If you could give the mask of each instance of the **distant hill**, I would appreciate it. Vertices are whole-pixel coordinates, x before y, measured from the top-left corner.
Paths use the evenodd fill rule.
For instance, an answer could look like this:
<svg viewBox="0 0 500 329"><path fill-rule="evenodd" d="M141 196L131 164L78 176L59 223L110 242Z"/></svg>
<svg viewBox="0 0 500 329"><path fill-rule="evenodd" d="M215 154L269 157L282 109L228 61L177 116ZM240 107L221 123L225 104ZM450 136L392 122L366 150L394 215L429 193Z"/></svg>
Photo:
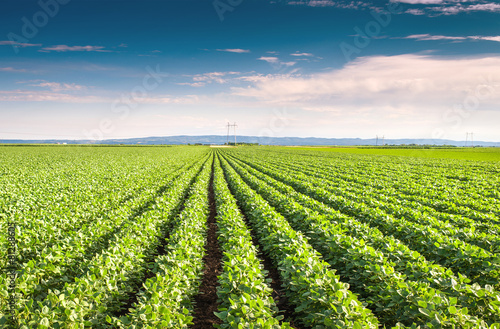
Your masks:
<svg viewBox="0 0 500 329"><path fill-rule="evenodd" d="M82 140L58 140L54 139L46 140L0 140L0 144L55 144L59 143L76 144L106 144L115 145L120 144L133 145L156 145L167 144L171 145L194 144L198 143L205 144L225 144L227 137L223 135L215 135L193 136L181 135L179 136L151 137L120 139L109 139L100 141ZM287 146L294 145L302 146L309 145L339 145L343 146L366 145L376 145L376 139L345 138L322 138L308 137L304 138L298 137L269 137L247 136L237 136L237 142L250 143L258 143L262 145L283 145ZM427 145L443 145L464 146L466 141L459 141L440 139L435 140L431 139L385 139L384 143L390 145L412 144ZM500 142L492 142L474 141L474 146L479 146L500 147ZM377 143L381 144L380 138ZM230 138L230 142L235 140Z"/></svg>

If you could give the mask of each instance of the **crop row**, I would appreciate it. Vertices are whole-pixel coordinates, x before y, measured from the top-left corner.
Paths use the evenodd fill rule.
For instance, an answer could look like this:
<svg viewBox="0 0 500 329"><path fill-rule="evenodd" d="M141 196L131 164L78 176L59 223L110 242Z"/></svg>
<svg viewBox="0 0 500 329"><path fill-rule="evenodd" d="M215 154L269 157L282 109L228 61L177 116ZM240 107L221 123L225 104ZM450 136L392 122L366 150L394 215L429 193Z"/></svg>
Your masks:
<svg viewBox="0 0 500 329"><path fill-rule="evenodd" d="M496 190L491 188L496 185L493 179L495 175L490 166L473 163L467 163L466 171L454 161L437 160L407 159L403 161L393 157L360 157L352 158L345 155L341 157L321 157L319 161L310 161L318 157L304 156L293 156L289 153L275 152L267 159L270 161L279 161L280 165L287 166L295 164L299 167L315 169L333 174L349 182L356 182L379 188L393 187L407 199L417 199L438 210L463 215L468 215L475 218L485 220L499 220L500 204L500 196ZM442 168L438 165L436 163L442 164Z"/></svg>
<svg viewBox="0 0 500 329"><path fill-rule="evenodd" d="M146 260L154 254L159 243L158 238L169 224L179 208L191 182L198 172L200 167L201 163L186 171L172 183L164 194L156 196L155 204L149 204L147 208L132 220L126 221L115 240L114 244L93 257L86 266L82 275L75 277L73 281L67 282L61 290L50 290L47 296L43 301L27 300L25 306L19 310L18 318L20 323L28 327L38 324L43 328L79 327L85 325L97 327L101 326L106 316L120 312L129 295L133 293L144 275Z"/></svg>
<svg viewBox="0 0 500 329"><path fill-rule="evenodd" d="M282 183L274 180L246 166L230 161L233 167L250 186L260 193L288 219L293 227L307 235L311 243L334 268L338 269L342 277L347 278L355 292L359 292L372 307L382 323L400 322L408 324L415 323L435 322L438 318L442 324L447 322L466 327L481 322L467 316L468 312L487 319L491 323L500 320L498 306L499 296L490 289L479 289L466 285L461 278L454 277L451 272L428 262L416 252L412 251L392 237L385 237L375 229L370 229L351 218L328 210ZM294 200L299 199L310 208L303 206ZM460 304L469 308L460 310Z"/></svg>
<svg viewBox="0 0 500 329"><path fill-rule="evenodd" d="M205 164L189 192L188 198L185 203L182 211L173 223L173 229L169 238L164 242L168 244L165 250L165 254L156 256L152 271L155 275L145 281L138 301L130 311L129 315L116 319L108 317L107 321L119 327L134 328L183 328L192 323L192 314L194 306L191 298L197 293L203 266L204 247L206 238L206 224L208 213L208 184L213 161L211 157Z"/></svg>
<svg viewBox="0 0 500 329"><path fill-rule="evenodd" d="M321 202L367 223L371 226L377 226L385 235L391 235L401 240L411 248L423 254L426 258L467 276L482 285L489 284L497 286L500 266L499 257L481 248L466 243L456 238L451 237L433 228L401 218L396 218L375 207L371 207L362 203L357 202L345 197L340 193L336 194L322 187L320 181L312 177L300 173L289 171L285 169L278 171L262 164L257 164L255 160L249 165L291 186L298 191L312 197Z"/></svg>
<svg viewBox="0 0 500 329"><path fill-rule="evenodd" d="M241 326L245 328L289 328L287 324L280 325L276 305L271 296L272 290L269 286L265 276L266 274L259 259L256 248L253 244L250 232L226 183L217 157L214 169L214 190L216 201L217 214L218 238L224 253L223 260L223 270L219 280L218 297L220 302L218 317L222 319L223 323L220 328L237 328Z"/></svg>
<svg viewBox="0 0 500 329"><path fill-rule="evenodd" d="M12 197L18 193L25 193L23 198L18 198L23 202L38 200L45 204L57 203L55 207L37 207L36 203L24 208L6 204L2 206L2 215L18 224L16 234L17 245L16 260L19 275L16 281L18 304L21 308L25 305L45 299L49 290L59 290L67 283L71 283L74 277L83 275L90 261L98 254L120 239L121 233L133 220L154 205L154 199L171 184L170 180L178 176L189 167L181 153L176 154L167 161L151 162L144 161L144 154L131 157L144 162L135 175L129 164L119 165L118 158L105 154L95 157L94 151L90 160L80 153L74 154L70 151L61 158L57 157L58 152L48 153L52 161L40 165L41 155L32 158L38 161L23 161L23 164L33 164L32 168L26 166L20 179L15 174L11 179L18 190L11 188L6 190L7 196ZM7 293L5 284L6 277L3 270L0 277L0 319L5 314ZM40 177L48 177L50 183L34 185L22 183L23 178L27 183ZM100 183L100 177L112 187L99 189ZM68 161L72 156L81 161L72 162ZM51 192L51 183L58 193ZM55 201L62 195L65 201ZM68 167L63 171L57 171L64 166ZM31 185L32 191L24 190ZM0 253L4 253L7 249L1 248ZM46 211L42 218L36 217ZM92 220L85 220L93 216L97 216ZM3 267L5 258L1 257ZM75 218L70 218L71 214L75 214ZM73 193L78 196L73 200ZM106 165L112 168L102 168ZM57 179L51 180L52 175ZM84 174L86 167L88 172Z"/></svg>
<svg viewBox="0 0 500 329"><path fill-rule="evenodd" d="M357 298L349 289L348 285L339 280L339 276L334 274L329 265L321 259L321 255L314 250L303 235L293 230L285 218L278 213L264 200L247 186L236 172L222 158L222 163L227 181L231 189L255 231L260 244L279 269L281 278L286 287L286 294L289 301L295 305L295 312L304 325L318 328L345 327L362 328L374 328L378 327L378 321L373 315Z"/></svg>
<svg viewBox="0 0 500 329"><path fill-rule="evenodd" d="M479 198L470 196L478 193L473 186L465 185L458 188L450 188L449 179L441 177L437 172L408 174L404 170L387 175L385 169L381 168L380 162L373 164L363 163L363 167L355 165L356 161L347 161L351 165L348 169L346 164L337 161L333 164L323 161L306 161L301 158L295 157L285 162L281 161L278 164L279 158L269 158L270 162L298 170L309 172L313 175L326 175L330 178L334 177L336 181L344 182L350 185L361 185L365 188L372 188L379 193L388 194L396 196L401 200L415 201L436 211L463 216L467 216L479 222L499 222L500 200L486 197L482 194ZM434 187L440 182L448 188L447 193L437 194ZM455 170L451 169L448 175Z"/></svg>
<svg viewBox="0 0 500 329"><path fill-rule="evenodd" d="M391 215L398 218L404 218L414 222L427 225L438 230L444 234L458 238L465 242L476 245L493 253L495 253L500 250L500 238L498 234L500 231L500 226L486 222L478 222L463 216L452 215L439 212L432 208L426 207L417 202L407 202L399 193L388 193L384 191L370 189L366 187L371 183L368 181L364 181L360 184L355 184L352 182L347 182L336 175L325 171L321 172L305 168L294 166L291 168L291 172L302 173L317 180L322 182L325 189L334 194L341 194L349 199L359 203L363 203L373 208L378 208ZM283 165L279 165L279 169L283 170ZM278 168L277 163L273 167Z"/></svg>

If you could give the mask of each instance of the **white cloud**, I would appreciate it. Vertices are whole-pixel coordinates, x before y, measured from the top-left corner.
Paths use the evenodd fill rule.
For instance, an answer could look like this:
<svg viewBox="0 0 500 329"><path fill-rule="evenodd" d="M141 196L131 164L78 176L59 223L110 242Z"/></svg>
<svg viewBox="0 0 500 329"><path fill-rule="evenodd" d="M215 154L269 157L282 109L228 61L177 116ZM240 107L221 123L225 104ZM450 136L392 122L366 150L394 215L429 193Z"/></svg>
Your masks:
<svg viewBox="0 0 500 329"><path fill-rule="evenodd" d="M484 37L476 37L482 40L493 41L500 42L500 36L496 36L486 37L482 36ZM473 38L477 38L475 37L470 37Z"/></svg>
<svg viewBox="0 0 500 329"><path fill-rule="evenodd" d="M105 47L101 46L89 46L91 45L83 46L77 46L59 45L55 45L57 46L45 47L43 48L39 51L48 52L52 51L61 52L73 51L104 52L109 52L108 50L104 50Z"/></svg>
<svg viewBox="0 0 500 329"><path fill-rule="evenodd" d="M302 57L303 56L310 57L315 56L311 53L303 53L298 52L290 54L292 56Z"/></svg>
<svg viewBox="0 0 500 329"><path fill-rule="evenodd" d="M500 36L468 36L464 37L460 36L448 36L438 35L422 34L419 34L415 35L411 35L403 38L406 39L414 39L418 41L431 41L446 40L457 41L474 40L478 40L491 41L500 42Z"/></svg>
<svg viewBox="0 0 500 329"><path fill-rule="evenodd" d="M423 10L419 9L411 8L412 9L407 9L405 12L405 13L418 16L423 15L425 15L425 12Z"/></svg>
<svg viewBox="0 0 500 329"><path fill-rule="evenodd" d="M411 4L426 4L424 5L433 4L440 4L444 3L444 0L390 0L393 2L397 2Z"/></svg>
<svg viewBox="0 0 500 329"><path fill-rule="evenodd" d="M163 96L161 95L157 95L155 96L150 96L141 98L133 99L139 104L195 104L199 102L199 99L197 95L174 96L168 95Z"/></svg>
<svg viewBox="0 0 500 329"><path fill-rule="evenodd" d="M21 90L6 91L0 91L0 102L45 102L68 103L82 104L99 103L111 103L117 99L109 96L92 95L79 93L73 94L62 92L39 90ZM194 95L175 96L167 95L153 95L149 96L133 98L133 102L139 104L194 104L199 102L198 96Z"/></svg>
<svg viewBox="0 0 500 329"><path fill-rule="evenodd" d="M301 0L297 1L293 0L286 3L289 5L304 5L312 7L332 7L348 9L355 9L355 10L368 7L370 5L369 2L364 1L334 0Z"/></svg>
<svg viewBox="0 0 500 329"><path fill-rule="evenodd" d="M430 16L449 15L455 15L464 12L484 11L491 12L500 12L500 4L486 0L390 0L390 2L403 4L409 6L418 6L418 8L408 8L403 13L414 15L426 15ZM367 10L365 9L378 10L382 9L379 2L373 0L369 1L357 0L359 1L351 0L293 0L285 2L289 5L317 7L331 7L358 10Z"/></svg>
<svg viewBox="0 0 500 329"><path fill-rule="evenodd" d="M271 56L262 56L259 58L257 58L257 60L261 60L267 62L276 68L286 66L284 67L289 67L293 66L298 62L294 61L290 61L286 62L280 61L281 60L277 57Z"/></svg>
<svg viewBox="0 0 500 329"><path fill-rule="evenodd" d="M11 91L0 91L0 101L17 102L15 101L27 102L53 102L76 103L100 103L108 101L112 101L110 100L99 96L87 95L75 95L50 91L42 91L20 90L15 90Z"/></svg>
<svg viewBox="0 0 500 329"><path fill-rule="evenodd" d="M491 97L483 102L484 107L500 101L500 83L496 80L487 79L492 76L500 80L500 57L453 59L414 55L400 55L398 56L382 56L362 58L355 61L338 70L307 76L293 76L259 77L254 79L254 86L246 88L232 88L234 95L249 97L269 104L283 106L301 106L305 109L321 109L332 107L345 111L352 110L356 111L361 108L392 108L398 115L412 111L429 111L451 107L454 103L462 101L467 94L481 88L491 91Z"/></svg>
<svg viewBox="0 0 500 329"><path fill-rule="evenodd" d="M469 5L471 6L467 7L467 10L472 11L489 11L493 12L500 11L500 4L492 3L486 3L488 4L483 4Z"/></svg>
<svg viewBox="0 0 500 329"><path fill-rule="evenodd" d="M77 91L86 90L87 88L86 86L78 85L73 83L67 84L69 83L60 83L54 82L42 81L42 82L34 84L30 84L30 86L43 87L51 89L51 90L56 92L63 91Z"/></svg>
<svg viewBox="0 0 500 329"><path fill-rule="evenodd" d="M202 82L195 82L193 83L185 82L183 83L177 83L177 85L185 85L193 87L202 87L206 85L206 83Z"/></svg>
<svg viewBox="0 0 500 329"><path fill-rule="evenodd" d="M259 74L257 75L244 76L237 78L240 80L255 83L255 82L259 82L264 80L268 78L264 75Z"/></svg>
<svg viewBox="0 0 500 329"><path fill-rule="evenodd" d="M11 67L0 67L0 72L28 72L24 69L18 69Z"/></svg>
<svg viewBox="0 0 500 329"><path fill-rule="evenodd" d="M266 61L266 62L271 63L277 63L279 62L279 58L277 57L271 57L261 56L261 57L257 59L259 60Z"/></svg>
<svg viewBox="0 0 500 329"><path fill-rule="evenodd" d="M201 87L207 84L214 83L223 84L227 83L231 76L240 74L240 72L230 71L226 72L210 72L201 74L191 75L186 76L191 77L193 82L188 82L176 83L179 85L188 85L194 87Z"/></svg>
<svg viewBox="0 0 500 329"><path fill-rule="evenodd" d="M236 53L249 53L250 51L251 50L243 49L217 49L217 51L227 52Z"/></svg>
<svg viewBox="0 0 500 329"><path fill-rule="evenodd" d="M419 5L424 7L416 8L411 8L406 10L405 13L415 15L426 15L430 16L449 15L455 15L464 12L486 11L487 12L500 12L500 4L486 1L488 0L390 0L393 2L397 2L412 5Z"/></svg>
<svg viewBox="0 0 500 329"><path fill-rule="evenodd" d="M21 43L13 41L0 41L0 46L3 45L8 45L18 47L40 47L43 45L41 44Z"/></svg>
<svg viewBox="0 0 500 329"><path fill-rule="evenodd" d="M415 39L419 41L427 41L446 40L465 40L468 38L464 37L460 37L446 36L438 35L422 34L418 34L416 35L411 35L404 38L407 39Z"/></svg>
<svg viewBox="0 0 500 329"><path fill-rule="evenodd" d="M291 5L306 5L314 7L323 7L336 6L336 2L332 0L311 0L307 1L289 1L288 4Z"/></svg>

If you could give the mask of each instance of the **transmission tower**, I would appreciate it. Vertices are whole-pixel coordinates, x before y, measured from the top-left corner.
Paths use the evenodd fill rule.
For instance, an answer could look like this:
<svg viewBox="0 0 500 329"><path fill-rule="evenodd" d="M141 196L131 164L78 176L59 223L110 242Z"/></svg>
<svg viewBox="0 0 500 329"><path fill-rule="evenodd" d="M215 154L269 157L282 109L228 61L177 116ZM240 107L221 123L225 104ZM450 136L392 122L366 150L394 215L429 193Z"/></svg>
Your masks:
<svg viewBox="0 0 500 329"><path fill-rule="evenodd" d="M230 124L228 121L227 126L227 145L229 145L229 137L230 127L233 127L234 129L234 143L236 147L236 129L237 125L235 121L234 124Z"/></svg>
<svg viewBox="0 0 500 329"><path fill-rule="evenodd" d="M235 121L233 125L232 125L234 129L234 144L236 147L236 128L237 126Z"/></svg>
<svg viewBox="0 0 500 329"><path fill-rule="evenodd" d="M473 132L466 132L466 137L465 146L466 148L469 140L469 135L470 137L470 146L473 147L474 147L473 140Z"/></svg>

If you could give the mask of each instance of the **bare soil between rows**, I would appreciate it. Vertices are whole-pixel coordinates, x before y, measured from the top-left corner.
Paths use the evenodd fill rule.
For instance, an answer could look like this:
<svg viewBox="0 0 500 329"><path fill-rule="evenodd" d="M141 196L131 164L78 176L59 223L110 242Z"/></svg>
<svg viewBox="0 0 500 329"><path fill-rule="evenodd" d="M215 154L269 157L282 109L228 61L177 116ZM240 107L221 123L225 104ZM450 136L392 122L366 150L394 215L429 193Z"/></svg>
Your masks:
<svg viewBox="0 0 500 329"><path fill-rule="evenodd" d="M206 253L203 259L205 264L202 282L199 288L199 293L195 297L195 306L193 324L191 327L196 329L213 328L213 324L220 324L223 322L213 313L218 311L217 295L218 277L221 273L222 269L222 253L217 240L216 212L214 191L213 186L214 171L212 166L212 172L210 180L208 195L210 211L207 223L207 230Z"/></svg>

